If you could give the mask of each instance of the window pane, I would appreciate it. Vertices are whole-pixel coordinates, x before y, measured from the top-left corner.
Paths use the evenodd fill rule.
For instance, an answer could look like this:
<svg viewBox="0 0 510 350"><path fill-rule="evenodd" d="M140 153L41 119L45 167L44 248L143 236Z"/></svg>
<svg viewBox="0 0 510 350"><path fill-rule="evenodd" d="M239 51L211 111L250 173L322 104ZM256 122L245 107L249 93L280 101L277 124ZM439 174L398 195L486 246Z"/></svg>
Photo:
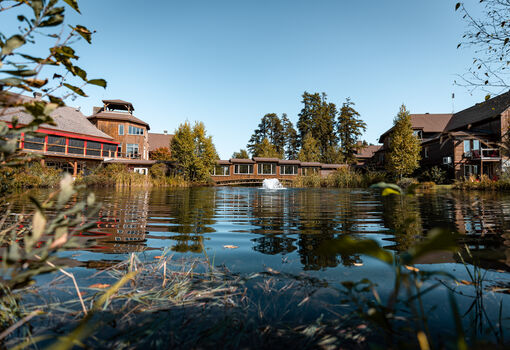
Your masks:
<svg viewBox="0 0 510 350"><path fill-rule="evenodd" d="M470 140L464 140L464 152L467 153L471 151L470 142Z"/></svg>
<svg viewBox="0 0 510 350"><path fill-rule="evenodd" d="M478 140L473 140L473 150L479 150L480 148L480 141Z"/></svg>
<svg viewBox="0 0 510 350"><path fill-rule="evenodd" d="M124 125L119 125L119 135L124 135Z"/></svg>
<svg viewBox="0 0 510 350"><path fill-rule="evenodd" d="M49 135L48 136L47 151L52 152L61 153L65 153L65 139L64 137Z"/></svg>

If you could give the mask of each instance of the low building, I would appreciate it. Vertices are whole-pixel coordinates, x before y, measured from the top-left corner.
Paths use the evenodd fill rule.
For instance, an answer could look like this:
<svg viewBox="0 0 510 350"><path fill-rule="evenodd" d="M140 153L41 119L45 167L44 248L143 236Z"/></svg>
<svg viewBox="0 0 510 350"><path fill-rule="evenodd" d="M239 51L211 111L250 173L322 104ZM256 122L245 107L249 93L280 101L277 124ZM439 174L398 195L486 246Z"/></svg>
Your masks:
<svg viewBox="0 0 510 350"><path fill-rule="evenodd" d="M374 155L380 150L382 146L380 145L368 145L360 148L359 148L355 154L356 161L356 165L359 167L364 168L370 167L374 161Z"/></svg>
<svg viewBox="0 0 510 350"><path fill-rule="evenodd" d="M151 158L151 153L159 149L163 149L167 150L169 155L171 154L170 147L170 145L174 135L170 134L168 134L165 130L164 133L148 133L149 153L149 158Z"/></svg>
<svg viewBox="0 0 510 350"><path fill-rule="evenodd" d="M20 149L27 153L34 153L44 156L42 161L48 166L62 169L76 176L80 172L86 172L100 164L106 159L116 159L121 156L117 153L118 143L112 137L98 129L81 113L79 108L65 106L56 108L51 114L55 125L43 124L36 130L37 135L21 134L18 145ZM24 107L14 107L3 110L0 119L12 128L12 121L15 116L18 120L18 126L23 126L28 124L33 120L33 116L26 112ZM18 98L26 102L34 101L38 99L19 95Z"/></svg>

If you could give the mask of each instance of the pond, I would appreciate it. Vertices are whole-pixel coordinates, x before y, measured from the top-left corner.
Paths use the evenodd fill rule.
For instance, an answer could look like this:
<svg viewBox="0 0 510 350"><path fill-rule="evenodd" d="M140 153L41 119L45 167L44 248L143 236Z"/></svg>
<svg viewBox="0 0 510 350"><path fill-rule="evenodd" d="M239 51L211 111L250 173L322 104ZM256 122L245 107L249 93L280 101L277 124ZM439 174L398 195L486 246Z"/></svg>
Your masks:
<svg viewBox="0 0 510 350"><path fill-rule="evenodd" d="M468 265L475 261L483 269L487 290L503 290L485 303L484 308L491 319L497 319L500 304L503 299L503 313L508 316L508 289L510 282L510 194L472 193L450 191L424 193L413 197L381 196L377 190L355 189L286 189L272 190L244 187L203 187L183 189L141 189L131 188L94 190L97 198L103 205L95 220L96 226L87 232L81 233L79 239L86 248L63 253L61 257L72 260L73 270L80 276L87 276L128 259L131 253L137 253L142 259L151 260L165 252L176 257L205 256L216 266L223 266L234 273L247 274L268 270L297 275L304 275L325 280L330 286L340 286L343 281L356 281L366 278L377 284L382 297L386 297L392 287L394 275L391 268L377 260L363 255L339 253L325 248L337 238L347 234L376 240L381 246L393 253L405 251L436 227L459 233L458 245L461 255L451 252L439 252L425 256L416 266L420 270L438 270L452 274L460 281L470 281L460 255ZM436 290L427 297L447 310L446 287ZM461 312L469 310L473 302L471 297L457 298ZM14 211L28 210L30 203L26 198L15 202ZM459 294L469 296L471 285L458 286ZM43 198L48 192L38 191L33 195ZM440 324L444 313L438 312L435 316Z"/></svg>

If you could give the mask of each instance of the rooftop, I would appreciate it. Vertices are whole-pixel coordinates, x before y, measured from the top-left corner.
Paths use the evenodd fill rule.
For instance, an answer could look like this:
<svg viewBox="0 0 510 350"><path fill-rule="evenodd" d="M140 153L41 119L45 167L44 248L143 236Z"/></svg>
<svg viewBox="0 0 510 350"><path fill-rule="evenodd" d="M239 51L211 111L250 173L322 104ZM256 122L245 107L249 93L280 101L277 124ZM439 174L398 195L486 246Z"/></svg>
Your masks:
<svg viewBox="0 0 510 350"><path fill-rule="evenodd" d="M416 130L421 130L425 133L439 133L443 132L448 124L452 118L453 114L431 114L427 113L423 114L410 114L412 128ZM382 134L379 139L379 142L383 143L384 138L393 130L393 126L391 128Z"/></svg>
<svg viewBox="0 0 510 350"><path fill-rule="evenodd" d="M166 148L170 148L170 143L174 135L170 134L152 133L148 133L149 151L153 151L159 148L166 147Z"/></svg>

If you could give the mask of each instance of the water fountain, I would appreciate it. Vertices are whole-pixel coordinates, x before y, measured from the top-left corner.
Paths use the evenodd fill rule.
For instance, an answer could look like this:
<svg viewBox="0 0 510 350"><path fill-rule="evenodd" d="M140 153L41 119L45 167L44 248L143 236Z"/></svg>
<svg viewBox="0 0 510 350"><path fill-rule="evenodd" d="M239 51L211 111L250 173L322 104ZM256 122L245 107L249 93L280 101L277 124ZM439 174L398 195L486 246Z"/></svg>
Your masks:
<svg viewBox="0 0 510 350"><path fill-rule="evenodd" d="M265 189L285 189L278 179L274 178L272 179L264 179L263 181L262 188Z"/></svg>

